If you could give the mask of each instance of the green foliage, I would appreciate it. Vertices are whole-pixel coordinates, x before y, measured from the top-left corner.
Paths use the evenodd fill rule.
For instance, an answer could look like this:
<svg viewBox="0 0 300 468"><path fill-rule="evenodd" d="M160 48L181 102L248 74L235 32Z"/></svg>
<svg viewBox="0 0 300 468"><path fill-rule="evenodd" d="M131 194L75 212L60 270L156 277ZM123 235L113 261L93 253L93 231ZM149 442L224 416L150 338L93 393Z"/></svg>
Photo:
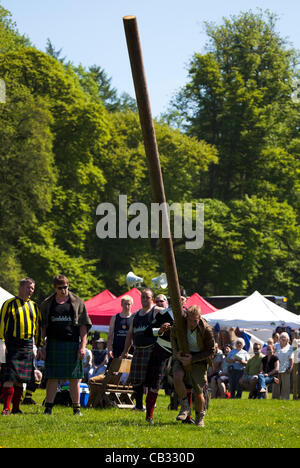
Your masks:
<svg viewBox="0 0 300 468"><path fill-rule="evenodd" d="M0 107L0 130L2 144L0 150L0 160L2 169L0 177L0 198L1 216L0 227L3 238L15 242L20 234L35 224L37 216L44 216L51 210L51 192L56 180L56 175L53 169L53 161L51 124L52 120L47 101L39 97L33 97L25 86L12 83L9 88L7 103Z"/></svg>
<svg viewBox="0 0 300 468"><path fill-rule="evenodd" d="M23 47L26 47L30 45L29 39L23 35L20 35L16 27L16 25L11 19L11 13L4 8L0 4L0 54L6 53L11 50L17 50Z"/></svg>
<svg viewBox="0 0 300 468"><path fill-rule="evenodd" d="M52 279L59 273L65 274L68 278L70 282L70 287L72 291L82 297L85 301L94 295L100 290L104 289L104 283L95 276L95 260L89 260L80 255L73 256L69 253L58 246L55 239L51 233L51 225L47 223L39 228L30 236L25 235L19 239L19 247L22 253L19 255L24 265L30 265L30 270L31 274L34 278L38 278L35 294L35 300L43 300L47 294L52 293Z"/></svg>
<svg viewBox="0 0 300 468"><path fill-rule="evenodd" d="M119 97L116 89L111 86L111 78L108 77L104 69L96 65L90 66L87 71L81 64L77 67L73 67L73 68L79 79L80 84L82 87L94 100L102 102L108 111L113 112L128 110L137 111L136 101L126 93L122 93L120 97ZM59 57L60 51L56 53Z"/></svg>
<svg viewBox="0 0 300 468"><path fill-rule="evenodd" d="M293 176L296 162L295 155L288 153L289 138L295 127L295 119L299 112L299 106L295 106L291 98L293 86L293 80L297 73L295 67L297 55L293 49L289 49L275 30L276 17L270 13L265 14L248 12L225 20L221 26L206 24L207 33L209 38L208 52L204 54L195 53L189 65L188 74L189 80L173 102L173 106L178 115L184 118L187 133L215 145L219 152L219 164L212 168L209 179L203 189L202 196L227 200L255 194L260 196L273 195L281 185L283 173L288 175L289 190L282 194L282 199L296 182Z"/></svg>
<svg viewBox="0 0 300 468"><path fill-rule="evenodd" d="M182 266L184 259L188 264L190 269L181 268L181 279L186 288L190 292L197 290L205 291L205 295L218 295L226 294L245 295L250 294L257 289L263 294L269 294L269 290L276 291L276 295L287 295L291 304L296 304L298 283L296 273L299 268L300 248L299 237L300 229L295 212L286 202L281 203L274 199L263 200L253 196L240 200L232 201L227 204L216 200L202 200L205 205L205 240L202 250L186 251L181 248L177 254L178 262Z"/></svg>
<svg viewBox="0 0 300 468"><path fill-rule="evenodd" d="M86 298L96 293L103 283L95 273L95 257L87 253L88 236L94 227L93 216L96 206L96 197L103 188L105 180L97 161L104 150L109 133L104 107L101 103L92 103L90 97L84 94L76 79L56 60L32 48L27 48L18 53L10 52L0 57L0 74L4 76L7 84L8 103L1 107L1 117L0 126L4 144L1 149L1 156L3 164L1 191L1 229L6 235L7 243L12 242L19 247L19 258L25 271L36 277L41 289L44 293L54 274L63 270L78 291Z"/></svg>
<svg viewBox="0 0 300 468"><path fill-rule="evenodd" d="M218 151L218 164L210 165L207 177L203 179L197 196L205 199L205 244L200 252L187 252L188 264L193 266L192 290L197 289L207 294L249 294L256 288L261 292L274 291L278 294L288 295L292 306L299 302L299 283L296 279L299 254L299 173L299 104L292 101L293 81L299 74L297 67L298 54L279 35L276 30L277 16L269 12L255 14L250 11L224 20L220 26L206 23L206 30L209 40L206 54L195 53L188 67L188 82L175 97L167 121L174 122L189 135L215 145ZM182 268L186 286L190 275ZM184 254L179 252L179 265L183 260Z"/></svg>
<svg viewBox="0 0 300 468"><path fill-rule="evenodd" d="M154 122L167 201L171 203L205 203L205 245L199 250L186 250L184 238L173 240L180 283L191 294L250 294L256 289L265 294L287 295L294 310L300 304L299 259L300 168L299 105L291 99L294 78L299 75L296 65L297 55L276 32L276 16L268 12L264 14L248 12L225 20L221 26L206 24L209 41L206 53L195 53L189 65L187 83L174 100L169 114L163 120ZM150 225L148 239L99 239L96 234L97 206L103 202L112 202L118 215L119 195L126 195L128 206L135 202L145 203L149 211L152 196L143 140L135 100L126 94L119 96L106 72L98 64L89 67L73 66L48 39L46 54L31 46L29 39L19 34L8 12L0 6L0 77L6 81L7 103L0 105L0 285L14 293L21 275L33 276L37 283L37 298L41 299L50 293L52 277L61 271L69 277L72 289L86 299L107 288L118 295L126 291L125 276L131 270L144 279L144 284L151 287L151 280L165 270L159 240L150 238Z"/></svg>

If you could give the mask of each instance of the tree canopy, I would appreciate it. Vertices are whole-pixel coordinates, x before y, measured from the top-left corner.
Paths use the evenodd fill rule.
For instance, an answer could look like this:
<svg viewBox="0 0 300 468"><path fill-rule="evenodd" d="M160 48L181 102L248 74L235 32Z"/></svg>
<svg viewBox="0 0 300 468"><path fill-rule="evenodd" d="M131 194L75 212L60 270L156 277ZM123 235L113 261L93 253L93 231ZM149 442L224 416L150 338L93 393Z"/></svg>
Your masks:
<svg viewBox="0 0 300 468"><path fill-rule="evenodd" d="M292 100L293 85L297 72L297 55L276 32L276 17L271 14L246 12L226 20L219 26L207 24L208 45L205 54L195 53L189 65L187 83L172 101L169 114L155 124L167 200L170 204L205 203L205 237L202 249L186 250L185 239L173 239L180 282L189 294L251 294L256 288L263 294L287 295L295 311L300 303L299 258L300 249L299 222L300 195L299 172L299 103ZM135 100L127 95L119 95L105 70L95 63L88 68L68 62L48 39L45 53L32 46L29 39L19 33L8 12L0 6L0 77L5 80L7 92L6 104L0 104L0 160L2 170L0 176L0 285L14 294L21 275L35 277L38 300L50 293L52 277L61 272L69 277L72 289L86 300L106 288L118 295L126 291L125 276L132 269L148 284L165 269L158 240L150 237L150 228L147 238L98 238L96 232L98 204L112 202L118 211L120 195L126 195L128 204L142 203L150 209L151 193L143 141Z"/></svg>

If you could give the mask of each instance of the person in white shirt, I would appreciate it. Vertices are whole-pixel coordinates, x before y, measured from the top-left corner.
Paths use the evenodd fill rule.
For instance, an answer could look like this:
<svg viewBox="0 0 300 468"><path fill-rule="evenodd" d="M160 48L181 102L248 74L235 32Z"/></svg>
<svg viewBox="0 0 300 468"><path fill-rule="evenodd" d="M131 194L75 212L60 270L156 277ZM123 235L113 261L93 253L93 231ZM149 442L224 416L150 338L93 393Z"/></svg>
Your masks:
<svg viewBox="0 0 300 468"><path fill-rule="evenodd" d="M229 377L231 398L236 398L240 399L242 395L242 388L239 381L243 375L245 367L250 357L246 350L244 350L245 342L243 338L238 338L234 344L234 349L231 350L226 359L227 363L231 365L228 367L229 373Z"/></svg>
<svg viewBox="0 0 300 468"><path fill-rule="evenodd" d="M273 385L273 390L272 397L276 399L290 400L290 385L291 375L294 363L294 356L293 349L289 343L289 337L288 333L284 332L280 334L280 340L279 338L280 347L276 348L275 354L279 359L279 385Z"/></svg>

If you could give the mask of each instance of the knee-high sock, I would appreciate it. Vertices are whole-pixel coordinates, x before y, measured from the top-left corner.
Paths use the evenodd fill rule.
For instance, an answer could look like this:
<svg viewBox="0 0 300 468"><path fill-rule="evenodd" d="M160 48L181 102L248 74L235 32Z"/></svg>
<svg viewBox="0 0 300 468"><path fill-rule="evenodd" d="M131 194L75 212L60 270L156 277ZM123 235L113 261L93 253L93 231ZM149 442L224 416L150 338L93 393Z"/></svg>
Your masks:
<svg viewBox="0 0 300 468"><path fill-rule="evenodd" d="M154 392L150 391L148 391L146 398L146 418L153 418L153 414L158 394Z"/></svg>
<svg viewBox="0 0 300 468"><path fill-rule="evenodd" d="M140 386L134 386L135 397L136 403L136 408L141 409L143 409L143 385L138 385Z"/></svg>
<svg viewBox="0 0 300 468"><path fill-rule="evenodd" d="M19 408L21 400L23 393L23 386L14 385L14 392L12 400L13 408L12 407L12 412L15 412L19 411L20 408Z"/></svg>
<svg viewBox="0 0 300 468"><path fill-rule="evenodd" d="M14 388L13 386L11 387L3 387L2 395L3 401L3 410L7 410L10 411L10 407L11 403L14 393Z"/></svg>
<svg viewBox="0 0 300 468"><path fill-rule="evenodd" d="M192 410L193 398L193 394L191 389L189 392L188 390L187 397L189 404L189 405ZM187 419L191 419L191 418L190 414L187 418Z"/></svg>

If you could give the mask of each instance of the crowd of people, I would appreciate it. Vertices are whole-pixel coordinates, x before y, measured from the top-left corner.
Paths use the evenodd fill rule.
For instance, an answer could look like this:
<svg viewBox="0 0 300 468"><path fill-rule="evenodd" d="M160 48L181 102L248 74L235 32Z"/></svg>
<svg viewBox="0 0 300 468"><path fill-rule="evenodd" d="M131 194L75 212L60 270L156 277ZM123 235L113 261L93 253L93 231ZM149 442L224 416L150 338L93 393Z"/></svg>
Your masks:
<svg viewBox="0 0 300 468"><path fill-rule="evenodd" d="M277 399L289 400L291 391L291 379L294 363L294 350L290 343L292 339L287 332L281 332L280 334L275 332L272 337L267 340L267 344L263 348L260 343L254 343L252 357L245 349L245 342L243 338L239 337L231 344L226 344L223 350L220 350L217 344L213 365L210 369L210 375L209 379L213 398L241 398L243 390L249 391L249 399L256 398L261 399L265 398L269 388L272 392L272 398Z"/></svg>
<svg viewBox="0 0 300 468"><path fill-rule="evenodd" d="M60 274L53 279L53 293L38 306L32 299L36 282L31 278L24 278L20 282L18 295L3 303L0 314L0 346L1 380L0 397L3 403L2 415L23 413L20 407L23 395L23 385L26 384L26 394L22 404L33 403L32 395L43 379L46 391L44 414L52 415L59 383L68 381L70 398L74 415L81 415L80 398L80 382L101 381L114 358L131 358L131 366L129 380L134 389L135 411L145 411L146 421L152 425L158 393L163 384L167 369L175 393L178 397L180 409L177 419L203 428L209 390L212 397L237 399L242 397L243 390L249 391L249 398L264 399L271 385L273 398L289 399L291 376L294 363L294 356L288 333L274 333L263 349L260 343L254 343L252 356L247 352L243 337L231 335L222 329L218 334L201 315L201 308L195 305L186 310L184 305L186 298L182 296L184 327L180 331L180 335L185 337L188 350L183 353L178 339L179 335L172 311L166 296L160 294L156 297L151 289L145 288L141 294L141 309L132 314L133 299L129 296L123 296L120 313L112 317L106 342L99 334L93 336L91 350L87 343L92 325L83 301L69 290L69 278ZM192 402L195 409L194 420L191 413ZM145 409L143 400L146 393Z"/></svg>

